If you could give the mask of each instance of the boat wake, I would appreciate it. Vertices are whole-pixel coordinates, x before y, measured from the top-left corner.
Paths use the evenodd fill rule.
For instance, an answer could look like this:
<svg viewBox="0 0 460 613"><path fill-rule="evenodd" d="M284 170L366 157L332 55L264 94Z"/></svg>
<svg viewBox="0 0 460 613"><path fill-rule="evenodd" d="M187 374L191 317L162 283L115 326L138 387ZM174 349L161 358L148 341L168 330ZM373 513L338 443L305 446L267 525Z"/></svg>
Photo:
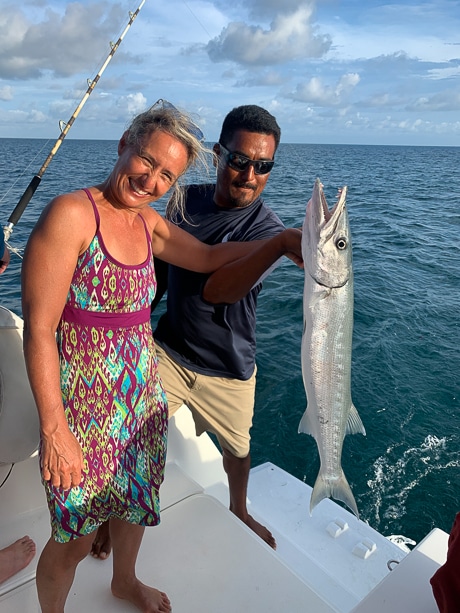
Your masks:
<svg viewBox="0 0 460 613"><path fill-rule="evenodd" d="M450 437L439 438L433 435L428 435L418 447L404 448L404 443L397 443L387 448L386 453L375 460L372 467L374 477L368 480L367 484L372 494L369 498L372 502L370 508L363 512L372 526L379 531L384 531L388 524L393 525L408 513L406 508L409 495L419 488L423 481L434 474L450 468L460 467L460 460L457 453L449 450Z"/></svg>

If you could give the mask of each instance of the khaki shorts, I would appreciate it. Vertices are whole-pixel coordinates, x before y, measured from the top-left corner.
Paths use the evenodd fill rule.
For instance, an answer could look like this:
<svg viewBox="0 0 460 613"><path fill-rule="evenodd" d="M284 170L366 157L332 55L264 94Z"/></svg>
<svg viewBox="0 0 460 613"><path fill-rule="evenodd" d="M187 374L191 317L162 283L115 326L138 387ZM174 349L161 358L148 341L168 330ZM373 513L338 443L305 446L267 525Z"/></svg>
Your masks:
<svg viewBox="0 0 460 613"><path fill-rule="evenodd" d="M159 364L159 372L168 400L169 416L173 415L183 404L187 405L191 411L194 419L197 437L206 431L212 432L217 438L221 447L225 448L238 458L243 458L248 455L250 447L250 437L249 432L252 425L255 397L256 368L250 379L246 381L199 374L184 367L175 362L158 344L156 348Z"/></svg>

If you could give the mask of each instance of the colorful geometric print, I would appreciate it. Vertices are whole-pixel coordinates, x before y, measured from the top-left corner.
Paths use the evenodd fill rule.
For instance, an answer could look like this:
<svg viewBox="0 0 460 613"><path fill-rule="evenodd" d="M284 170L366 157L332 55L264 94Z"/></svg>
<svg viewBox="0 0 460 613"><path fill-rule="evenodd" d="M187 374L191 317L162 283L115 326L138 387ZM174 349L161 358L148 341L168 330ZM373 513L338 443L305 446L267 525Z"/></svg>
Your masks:
<svg viewBox="0 0 460 613"><path fill-rule="evenodd" d="M72 281L67 303L58 330L62 396L69 427L81 445L84 457L82 483L66 493L45 483L50 512L53 538L58 542L65 542L92 532L108 518L113 517L141 525L155 525L159 523L159 488L163 479L167 437L167 400L159 377L149 314L149 306L155 294L156 284L148 234L149 258L140 266L128 266L118 263L107 253L100 235L98 223L97 233L88 249L79 259ZM140 321L133 324L133 317Z"/></svg>
<svg viewBox="0 0 460 613"><path fill-rule="evenodd" d="M153 286L152 282L152 270L153 266L150 248L149 256L145 262L137 267L122 265L108 255L103 241L98 232L89 247L79 258L70 289L67 304L93 312L122 313L130 313L150 307L150 299L157 289L153 271Z"/></svg>

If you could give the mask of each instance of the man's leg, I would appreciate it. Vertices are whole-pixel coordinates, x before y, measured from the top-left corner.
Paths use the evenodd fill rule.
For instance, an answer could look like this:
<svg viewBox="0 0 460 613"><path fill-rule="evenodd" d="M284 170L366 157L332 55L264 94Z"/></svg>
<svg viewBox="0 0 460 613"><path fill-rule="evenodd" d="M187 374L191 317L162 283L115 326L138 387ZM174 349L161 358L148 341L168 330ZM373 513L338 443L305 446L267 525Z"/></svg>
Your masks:
<svg viewBox="0 0 460 613"><path fill-rule="evenodd" d="M113 546L113 575L111 588L114 596L127 600L133 604L144 613L168 613L172 610L170 602L166 594L144 584L136 577L135 568L138 554L145 528L113 518L110 521L110 535Z"/></svg>
<svg viewBox="0 0 460 613"><path fill-rule="evenodd" d="M243 458L239 458L234 455L227 449L223 448L223 466L228 478L230 498L230 510L269 545L276 550L276 542L270 531L264 526L258 522L248 513L247 506L247 491L249 474L251 463L250 454Z"/></svg>
<svg viewBox="0 0 460 613"><path fill-rule="evenodd" d="M258 522L247 512L247 492L251 460L249 451L250 447L250 432L254 409L256 374L256 369L249 380L241 380L201 375L197 375L197 385L193 388L188 401L196 422L199 417L200 430L208 430L216 435L223 453L223 466L228 478L230 501L230 510L268 544L275 549L276 545L275 539L269 530Z"/></svg>
<svg viewBox="0 0 460 613"><path fill-rule="evenodd" d="M91 556L104 560L110 555L112 547L110 538L110 534L109 521L111 520L107 520L99 526L92 544L90 552Z"/></svg>

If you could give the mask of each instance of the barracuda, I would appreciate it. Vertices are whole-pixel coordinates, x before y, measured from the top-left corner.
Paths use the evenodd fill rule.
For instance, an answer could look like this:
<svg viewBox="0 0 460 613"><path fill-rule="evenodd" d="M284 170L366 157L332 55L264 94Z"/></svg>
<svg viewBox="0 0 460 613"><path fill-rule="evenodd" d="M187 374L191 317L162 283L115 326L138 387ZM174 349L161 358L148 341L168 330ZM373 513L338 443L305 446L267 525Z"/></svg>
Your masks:
<svg viewBox="0 0 460 613"><path fill-rule="evenodd" d="M357 505L341 465L342 448L345 435L349 433L365 433L364 427L351 398L351 367L353 312L353 282L351 237L346 206L346 187L340 190L337 202L330 211L320 182L317 178L314 187L312 197L308 203L303 227L302 250L305 272L304 299L304 322L301 351L302 372L307 398L307 408L299 424L299 432L310 434L315 438L320 456L320 469L312 493L310 503L310 513L319 502L328 496L342 501L359 517Z"/></svg>

